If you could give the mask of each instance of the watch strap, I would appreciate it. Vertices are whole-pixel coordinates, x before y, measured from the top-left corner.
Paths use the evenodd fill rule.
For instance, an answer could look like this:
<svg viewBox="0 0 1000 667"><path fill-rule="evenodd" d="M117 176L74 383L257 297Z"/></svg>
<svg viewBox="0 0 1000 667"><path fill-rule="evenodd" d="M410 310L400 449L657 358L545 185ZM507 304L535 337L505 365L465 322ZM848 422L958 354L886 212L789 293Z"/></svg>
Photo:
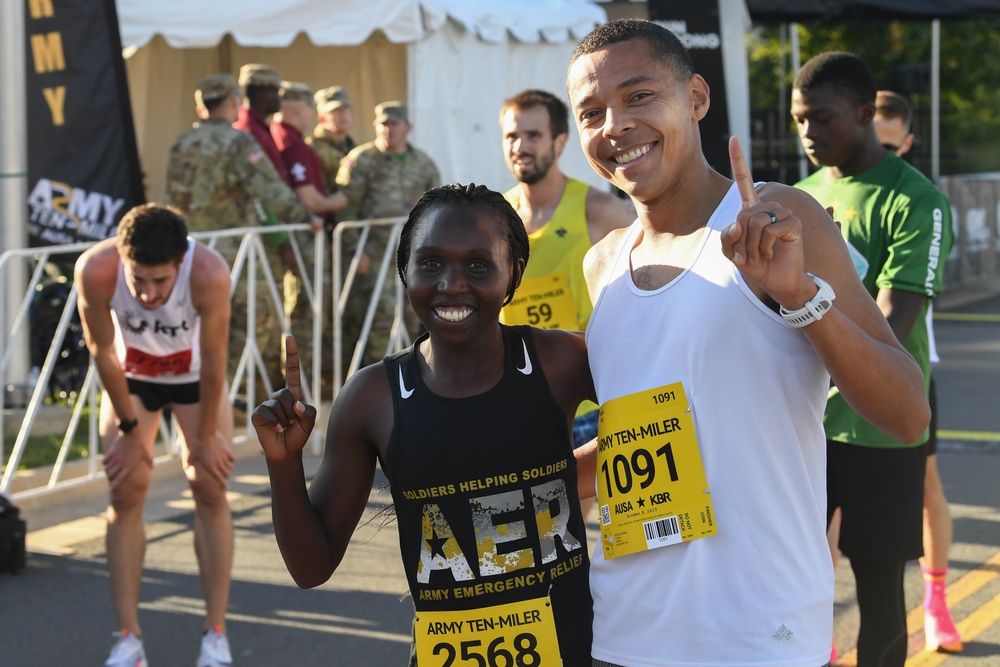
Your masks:
<svg viewBox="0 0 1000 667"><path fill-rule="evenodd" d="M122 432L123 434L127 434L136 427L138 423L138 419L134 419L130 420L122 420L118 422L118 430Z"/></svg>
<svg viewBox="0 0 1000 667"><path fill-rule="evenodd" d="M818 290L816 294L800 308L793 311L787 310L784 306L780 306L780 313L787 323L795 328L801 328L821 319L832 307L836 295L829 283L813 274L807 273L817 286Z"/></svg>

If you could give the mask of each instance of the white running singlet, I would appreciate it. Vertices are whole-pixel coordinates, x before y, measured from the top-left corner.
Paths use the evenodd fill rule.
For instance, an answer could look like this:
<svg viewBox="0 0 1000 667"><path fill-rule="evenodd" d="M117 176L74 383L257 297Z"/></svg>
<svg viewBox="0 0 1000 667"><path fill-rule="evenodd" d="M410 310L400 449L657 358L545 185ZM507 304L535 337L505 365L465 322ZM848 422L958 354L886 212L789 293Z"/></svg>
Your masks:
<svg viewBox="0 0 1000 667"><path fill-rule="evenodd" d="M691 409L719 534L605 561L600 543L593 556L591 584L595 608L593 657L629 667L751 666L816 667L829 660L833 624L834 576L826 538L825 439L822 423L829 381L827 372L803 333L789 326L753 294L734 265L721 252L720 232L735 220L742 202L734 184L713 214L692 264L660 290L643 291L633 283L629 258L642 230L637 220L630 229L600 294L585 336L599 402L682 381Z"/></svg>
<svg viewBox="0 0 1000 667"><path fill-rule="evenodd" d="M190 288L191 270L196 241L189 237L187 251L180 265L175 283L166 302L158 308L150 310L143 307L127 286L123 266L120 262L114 295L110 303L116 334L116 347L126 377L151 382L166 384L181 384L200 380L200 349L199 344L200 318L192 303Z"/></svg>

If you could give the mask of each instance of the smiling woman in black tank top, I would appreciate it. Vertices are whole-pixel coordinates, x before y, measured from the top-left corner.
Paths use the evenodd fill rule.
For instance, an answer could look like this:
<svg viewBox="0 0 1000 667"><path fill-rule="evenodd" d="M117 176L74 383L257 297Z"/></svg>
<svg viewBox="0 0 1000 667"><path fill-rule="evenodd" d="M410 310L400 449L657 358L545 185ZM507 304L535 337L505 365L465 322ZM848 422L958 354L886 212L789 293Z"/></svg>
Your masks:
<svg viewBox="0 0 1000 667"><path fill-rule="evenodd" d="M482 187L453 185L429 190L412 211L401 235L396 263L413 309L427 331L411 347L359 371L348 381L331 411L324 461L307 492L300 454L315 423L315 409L301 403L294 338L288 342L289 385L255 410L253 422L265 452L271 478L275 534L290 574L302 588L327 582L340 562L369 497L376 463L380 462L390 482L397 515L401 555L415 605L415 652L424 666L506 652L514 664L590 665L591 601L588 583L589 560L570 434L576 406L594 395L583 337L576 333L499 325L499 310L514 295L528 258L528 243L521 220L500 194Z"/></svg>

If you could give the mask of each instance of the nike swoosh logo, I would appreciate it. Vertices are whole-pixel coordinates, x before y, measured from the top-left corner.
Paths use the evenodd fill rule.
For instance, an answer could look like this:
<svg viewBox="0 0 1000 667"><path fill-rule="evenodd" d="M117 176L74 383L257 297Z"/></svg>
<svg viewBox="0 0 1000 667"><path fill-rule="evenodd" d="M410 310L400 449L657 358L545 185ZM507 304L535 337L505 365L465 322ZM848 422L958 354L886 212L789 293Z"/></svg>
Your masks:
<svg viewBox="0 0 1000 667"><path fill-rule="evenodd" d="M525 341L522 338L522 344L524 352L524 356L525 364L523 368L517 368L518 371L527 376L532 373L532 366L526 345Z"/></svg>
<svg viewBox="0 0 1000 667"><path fill-rule="evenodd" d="M403 377L401 367L399 367L399 381L400 393L403 400L408 399L412 395L414 390L412 389L407 390L405 386Z"/></svg>

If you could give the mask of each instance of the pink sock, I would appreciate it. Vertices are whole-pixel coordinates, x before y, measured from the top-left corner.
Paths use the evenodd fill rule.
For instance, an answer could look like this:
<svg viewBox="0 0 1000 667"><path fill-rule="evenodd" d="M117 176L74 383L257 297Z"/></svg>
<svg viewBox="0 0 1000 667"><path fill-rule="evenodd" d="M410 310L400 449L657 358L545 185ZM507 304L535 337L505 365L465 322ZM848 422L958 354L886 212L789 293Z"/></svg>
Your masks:
<svg viewBox="0 0 1000 667"><path fill-rule="evenodd" d="M925 586L925 595L923 603L924 609L930 611L943 610L947 609L945 591L947 568L936 570L932 570L921 565L921 570L923 574Z"/></svg>

